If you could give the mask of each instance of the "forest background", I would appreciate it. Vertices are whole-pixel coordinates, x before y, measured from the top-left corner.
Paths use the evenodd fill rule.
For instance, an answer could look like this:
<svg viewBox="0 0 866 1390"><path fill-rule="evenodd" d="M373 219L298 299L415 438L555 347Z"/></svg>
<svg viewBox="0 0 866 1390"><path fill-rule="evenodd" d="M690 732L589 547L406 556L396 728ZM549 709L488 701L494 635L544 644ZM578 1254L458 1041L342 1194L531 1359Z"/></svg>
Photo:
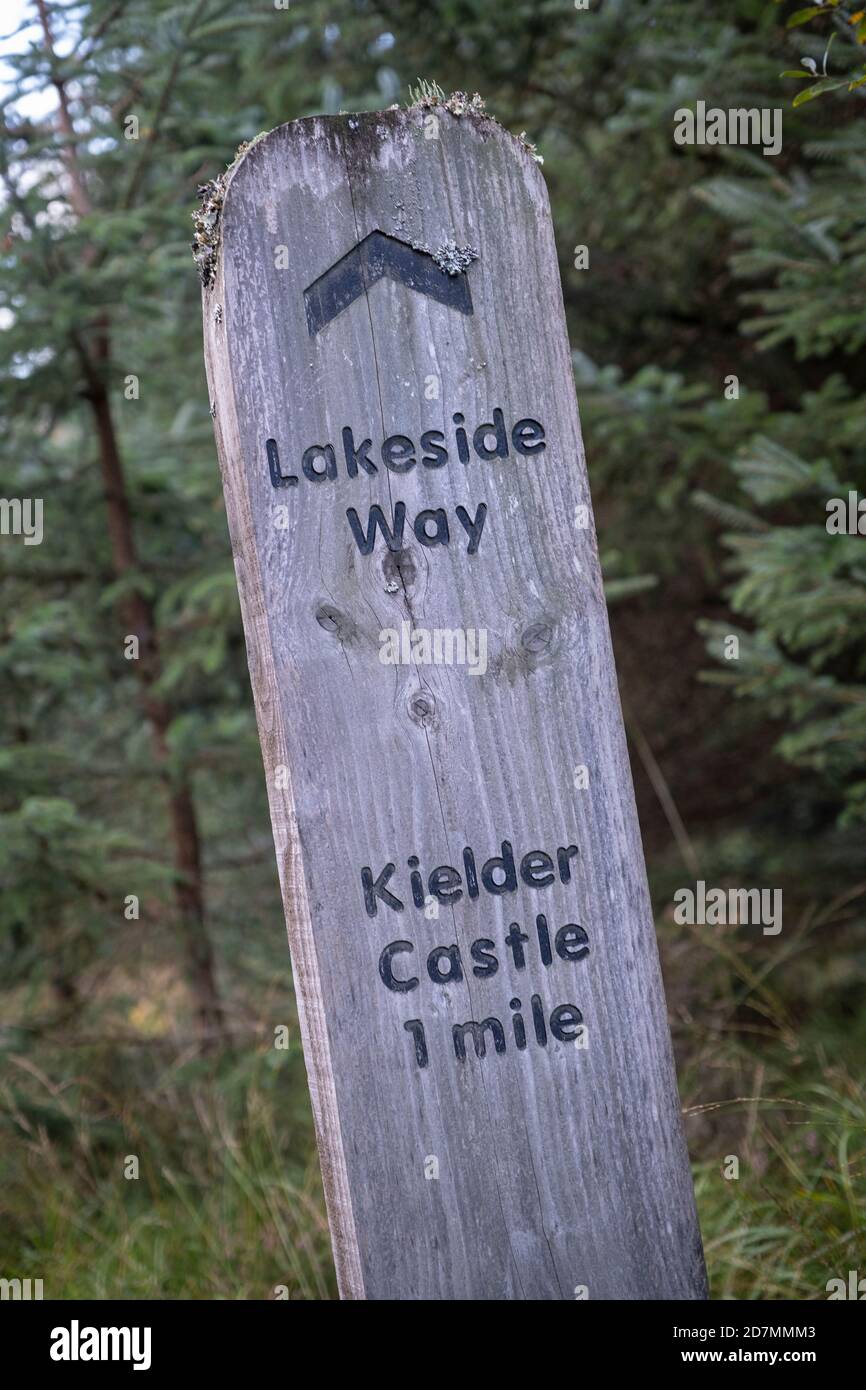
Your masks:
<svg viewBox="0 0 866 1390"><path fill-rule="evenodd" d="M199 285L189 246L197 188L223 171L243 140L298 116L411 102L424 82L483 96L491 113L538 148L549 187L616 653L713 1297L824 1299L828 1280L866 1267L866 843L866 552L862 535L828 532L827 500L866 494L866 141L866 17L854 4L668 0L346 0L190 0L9 1L0 46L0 347L3 497L45 498L43 544L0 536L0 1170L0 1274L44 1279L45 1297L270 1298L333 1297L334 1283L244 647L202 363ZM677 925L672 894L696 883L783 889L784 931ZM706 107L781 110L784 142L774 158L751 146L677 144L674 112ZM145 636L140 660L125 659L129 633Z"/></svg>

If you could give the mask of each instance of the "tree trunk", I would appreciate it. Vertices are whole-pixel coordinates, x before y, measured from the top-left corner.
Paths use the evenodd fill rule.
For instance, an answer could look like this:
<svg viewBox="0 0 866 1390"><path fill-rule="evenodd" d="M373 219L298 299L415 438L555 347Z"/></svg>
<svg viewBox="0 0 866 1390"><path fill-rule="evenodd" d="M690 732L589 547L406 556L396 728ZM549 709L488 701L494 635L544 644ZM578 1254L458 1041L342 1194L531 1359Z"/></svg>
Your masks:
<svg viewBox="0 0 866 1390"><path fill-rule="evenodd" d="M186 949L189 977L206 1046L226 1037L226 1028L216 984L214 965L205 917L198 826L189 778L175 778L170 774L167 737L173 711L157 692L161 669L152 604L134 589L123 602L122 613L129 633L138 637L139 653L136 670L141 686L143 707L151 727L155 758L169 787L175 874L175 897ZM138 568L137 555L122 463L104 373L110 359L110 325L104 315L94 321L91 343L76 332L72 335L86 381L85 395L93 411L97 431L114 573L119 580ZM64 80L56 61L50 18L45 0L36 0L46 48L51 61L52 80L58 95L58 125L64 141L63 154L69 176L70 205L79 218L86 218L92 211L86 180L77 156L76 137ZM98 249L92 242L83 252L84 265L94 264ZM169 74L158 115L166 102L178 67L176 63ZM133 182L126 203L130 205L136 186ZM190 24L202 9L200 3L193 12ZM152 147L157 120L147 146Z"/></svg>
<svg viewBox="0 0 866 1390"><path fill-rule="evenodd" d="M156 691L162 670L152 605L142 594L133 591L123 602L122 613L129 634L138 637L139 657L134 666L141 685L143 707L151 727L155 759L168 785L175 875L175 899L186 952L188 977L206 1047L226 1037L225 1020L217 988L213 957L205 916L198 823L191 787L187 776L175 779L169 774L167 735L173 710ZM106 386L85 352L89 377L87 394L96 422L114 574L120 579L137 568L137 557L123 469ZM97 345L98 358L108 358L108 338L102 330Z"/></svg>

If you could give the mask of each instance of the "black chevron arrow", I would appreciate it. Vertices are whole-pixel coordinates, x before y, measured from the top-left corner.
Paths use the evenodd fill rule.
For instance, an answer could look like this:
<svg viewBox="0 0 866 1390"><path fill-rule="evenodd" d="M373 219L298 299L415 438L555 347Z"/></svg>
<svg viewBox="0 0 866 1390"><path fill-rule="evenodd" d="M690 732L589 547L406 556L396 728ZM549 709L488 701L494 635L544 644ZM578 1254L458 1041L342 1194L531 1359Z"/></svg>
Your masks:
<svg viewBox="0 0 866 1390"><path fill-rule="evenodd" d="M313 336L364 293L378 280L386 275L464 314L473 314L471 295L465 274L450 275L441 269L430 255L377 230L369 234L304 290L304 296L309 335Z"/></svg>

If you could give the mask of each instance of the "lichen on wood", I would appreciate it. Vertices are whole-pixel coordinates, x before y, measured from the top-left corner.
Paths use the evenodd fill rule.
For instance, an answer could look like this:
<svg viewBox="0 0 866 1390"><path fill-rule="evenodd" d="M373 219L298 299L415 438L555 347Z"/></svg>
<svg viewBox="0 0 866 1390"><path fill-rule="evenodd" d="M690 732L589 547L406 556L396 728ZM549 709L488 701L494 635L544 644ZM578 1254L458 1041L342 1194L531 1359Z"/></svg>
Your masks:
<svg viewBox="0 0 866 1390"><path fill-rule="evenodd" d="M419 78L417 86L409 89L409 109L433 110L442 109L459 118L467 114L485 118L501 126L501 122L487 110L485 99L477 92L470 95L463 91L457 91L447 94L437 82ZM543 164L543 157L538 153L536 145L530 142L525 131L514 137L532 156L537 163Z"/></svg>
<svg viewBox="0 0 866 1390"><path fill-rule="evenodd" d="M220 241L220 221L225 194L230 176L242 158L268 132L261 132L251 141L241 142L234 157L223 173L199 186L197 192L201 204L193 211L194 235L191 247L203 287L209 288L214 278Z"/></svg>
<svg viewBox="0 0 866 1390"><path fill-rule="evenodd" d="M225 191L225 173L199 186L197 190L201 205L193 212L194 236L191 247L203 287L209 287L213 280L219 243L219 223Z"/></svg>
<svg viewBox="0 0 866 1390"><path fill-rule="evenodd" d="M448 238L441 245L430 252L432 258L442 271L450 276L454 276L465 272L479 254L476 248L471 245L459 246L453 239Z"/></svg>
<svg viewBox="0 0 866 1390"><path fill-rule="evenodd" d="M425 79L419 79L418 86L409 90L410 106L425 109L440 107L459 117L467 113L482 116L487 115L485 99L477 92L470 95L462 91L455 91L448 96L436 81L431 82Z"/></svg>

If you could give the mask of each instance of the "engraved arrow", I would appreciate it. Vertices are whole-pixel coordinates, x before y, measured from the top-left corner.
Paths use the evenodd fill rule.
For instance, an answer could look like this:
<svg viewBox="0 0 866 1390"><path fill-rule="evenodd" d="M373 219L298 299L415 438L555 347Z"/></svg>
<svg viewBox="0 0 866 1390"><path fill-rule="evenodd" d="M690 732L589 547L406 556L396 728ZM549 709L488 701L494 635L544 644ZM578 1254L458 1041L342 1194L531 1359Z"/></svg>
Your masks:
<svg viewBox="0 0 866 1390"><path fill-rule="evenodd" d="M385 275L469 316L474 312L468 283L465 274L451 275L441 269L431 255L377 230L369 234L311 284L303 293L309 332L311 338Z"/></svg>

